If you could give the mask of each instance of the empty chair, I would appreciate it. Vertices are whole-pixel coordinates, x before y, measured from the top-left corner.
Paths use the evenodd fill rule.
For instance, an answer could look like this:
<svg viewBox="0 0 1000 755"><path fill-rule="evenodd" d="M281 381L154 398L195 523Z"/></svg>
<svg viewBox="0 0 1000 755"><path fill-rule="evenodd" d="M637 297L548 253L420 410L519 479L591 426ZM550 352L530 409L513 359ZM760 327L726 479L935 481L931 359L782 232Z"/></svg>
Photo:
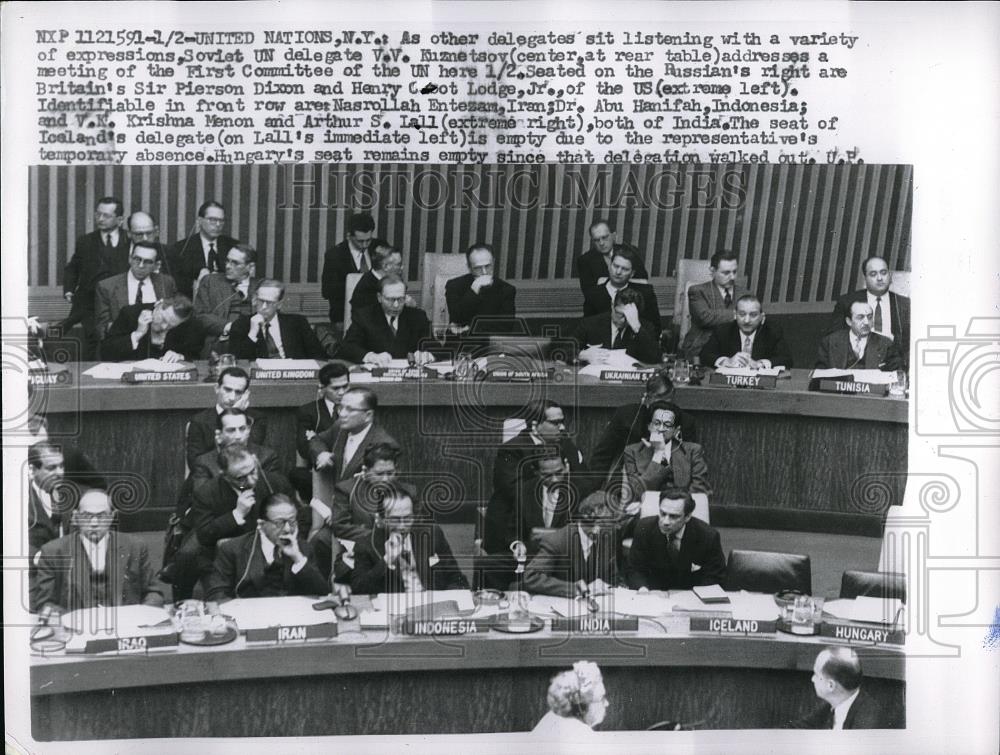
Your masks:
<svg viewBox="0 0 1000 755"><path fill-rule="evenodd" d="M881 572L848 570L843 573L840 591L840 598L847 599L852 599L860 596L896 599L906 602L906 588L905 575L897 572Z"/></svg>
<svg viewBox="0 0 1000 755"><path fill-rule="evenodd" d="M774 593L783 590L797 590L805 594L811 594L811 565L809 556L805 555L747 550L732 550L729 555L726 579L726 590L744 590L752 592Z"/></svg>

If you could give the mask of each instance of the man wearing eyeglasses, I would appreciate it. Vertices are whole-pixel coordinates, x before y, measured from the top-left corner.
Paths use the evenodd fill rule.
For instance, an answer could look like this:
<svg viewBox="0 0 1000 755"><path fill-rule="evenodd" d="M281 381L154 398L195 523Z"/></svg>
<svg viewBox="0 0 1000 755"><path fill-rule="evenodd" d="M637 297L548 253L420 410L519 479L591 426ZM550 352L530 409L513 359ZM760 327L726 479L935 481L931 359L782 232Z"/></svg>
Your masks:
<svg viewBox="0 0 1000 755"><path fill-rule="evenodd" d="M48 608L65 612L98 606L114 606L140 604L162 606L165 587L155 580L146 545L140 538L114 531L115 513L107 493L97 489L84 492L71 518L77 531L42 546L38 561L38 569L31 596L31 608L36 612Z"/></svg>
<svg viewBox="0 0 1000 755"><path fill-rule="evenodd" d="M101 338L105 338L109 324L114 322L123 308L130 305L154 304L158 300L172 296L177 292L175 282L169 275L155 272L156 266L159 259L157 247L149 242L142 241L133 244L128 271L105 279L97 284L95 301L96 309L96 327Z"/></svg>
<svg viewBox="0 0 1000 755"><path fill-rule="evenodd" d="M84 333L84 341L80 359L87 360L96 358L97 347L103 332L97 329L95 314L95 292L99 281L127 271L129 266L129 240L121 229L124 211L122 201L114 197L99 198L95 211L96 230L79 237L76 241L73 255L65 266L63 285L64 297L72 305L68 317L60 324L63 332L67 332L74 324L81 323Z"/></svg>
<svg viewBox="0 0 1000 755"><path fill-rule="evenodd" d="M136 244L143 242L156 248L158 253L158 264L156 272L170 273L166 247L159 242L159 227L152 215L143 211L137 211L128 216L125 222L125 226L130 242L129 255L130 257Z"/></svg>
<svg viewBox="0 0 1000 755"><path fill-rule="evenodd" d="M221 273L211 273L202 278L194 302L196 317L212 338L227 338L229 325L242 315L250 316L254 314L253 302L260 281L256 276L257 251L249 245L237 244L225 254L225 271Z"/></svg>
<svg viewBox="0 0 1000 755"><path fill-rule="evenodd" d="M236 598L279 597L291 595L324 595L330 591L329 580L318 570L307 543L299 538L296 504L286 495L278 493L268 497L262 505L262 518L258 520L256 530L226 541L218 546L212 572L206 591L206 600L220 601ZM339 544L334 540L334 547L339 549Z"/></svg>
<svg viewBox="0 0 1000 755"><path fill-rule="evenodd" d="M225 261L228 251L240 242L222 233L226 223L226 210L221 204L212 199L203 203L198 210L198 217L195 224L196 232L188 237L175 243L169 253L169 266L176 279L178 290L189 297L194 298L193 287L206 275L216 272L225 272Z"/></svg>
<svg viewBox="0 0 1000 755"><path fill-rule="evenodd" d="M634 444L627 446L623 458L623 470L627 479L640 481L643 490L661 490L667 487L680 487L694 492L711 493L711 487L708 478L708 471L701 445L680 440L681 423L681 411L675 404L659 400L650 405L650 418L647 437ZM619 473L616 469L609 476L609 480Z"/></svg>
<svg viewBox="0 0 1000 755"><path fill-rule="evenodd" d="M378 304L359 310L345 336L340 353L340 357L355 363L369 363L384 367L388 366L393 359L406 359L411 356L418 365L433 362L436 357L427 349L430 332L430 323L424 310L406 306L406 284L400 277L388 273L379 282Z"/></svg>
<svg viewBox="0 0 1000 755"><path fill-rule="evenodd" d="M273 279L265 279L260 281L252 301L255 313L251 315L241 315L230 325L227 351L240 359L321 359L327 356L307 319L301 315L281 312L284 303L285 287L283 282Z"/></svg>

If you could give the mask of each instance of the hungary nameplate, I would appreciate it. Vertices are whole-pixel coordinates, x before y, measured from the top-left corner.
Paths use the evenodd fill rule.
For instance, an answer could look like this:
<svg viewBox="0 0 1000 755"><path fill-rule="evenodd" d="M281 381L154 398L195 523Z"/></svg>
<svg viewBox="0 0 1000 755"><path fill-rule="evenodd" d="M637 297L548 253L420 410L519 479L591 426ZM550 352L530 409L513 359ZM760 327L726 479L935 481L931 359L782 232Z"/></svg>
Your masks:
<svg viewBox="0 0 1000 755"><path fill-rule="evenodd" d="M753 376L723 374L716 372L712 374L709 383L710 385L734 388L746 388L753 389L772 390L776 389L777 380L776 376L752 375Z"/></svg>
<svg viewBox="0 0 1000 755"><path fill-rule="evenodd" d="M852 644L870 645L875 644L884 644L901 645L905 644L905 633L901 630L886 626L853 624L832 622L826 619L820 628L820 635Z"/></svg>

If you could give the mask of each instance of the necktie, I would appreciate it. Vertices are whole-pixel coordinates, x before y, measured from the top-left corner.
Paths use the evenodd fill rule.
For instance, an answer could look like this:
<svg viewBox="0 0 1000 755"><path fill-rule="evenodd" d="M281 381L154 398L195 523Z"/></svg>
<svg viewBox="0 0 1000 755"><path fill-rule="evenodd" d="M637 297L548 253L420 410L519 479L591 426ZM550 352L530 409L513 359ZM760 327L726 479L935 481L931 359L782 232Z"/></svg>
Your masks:
<svg viewBox="0 0 1000 755"><path fill-rule="evenodd" d="M214 241L210 243L208 259L208 267L210 272L216 272L218 269L218 256L216 250Z"/></svg>
<svg viewBox="0 0 1000 755"><path fill-rule="evenodd" d="M363 274L370 270L370 266L368 262L366 254L362 253L360 257L359 272Z"/></svg>
<svg viewBox="0 0 1000 755"><path fill-rule="evenodd" d="M140 305L143 303L143 295L142 293L143 283L140 281L137 287L135 302L135 304Z"/></svg>
<svg viewBox="0 0 1000 755"><path fill-rule="evenodd" d="M879 296L876 301L876 305L874 313L874 322L873 329L877 332L882 332L882 319L881 296Z"/></svg>
<svg viewBox="0 0 1000 755"><path fill-rule="evenodd" d="M732 304L732 297L730 289L727 288L725 291L724 302L724 307L729 308Z"/></svg>
<svg viewBox="0 0 1000 755"><path fill-rule="evenodd" d="M751 353L752 346L751 337L748 335L744 335L743 346L743 351L747 353Z"/></svg>
<svg viewBox="0 0 1000 755"><path fill-rule="evenodd" d="M672 564L676 563L679 557L679 545L677 535L672 535L668 538L667 549L668 557Z"/></svg>
<svg viewBox="0 0 1000 755"><path fill-rule="evenodd" d="M280 356L276 345L270 333L270 328L269 323L265 322L262 327L261 333L263 338L264 346L266 353L266 358L274 358Z"/></svg>
<svg viewBox="0 0 1000 755"><path fill-rule="evenodd" d="M390 326L393 332L394 336L398 334L398 318L393 316L390 320Z"/></svg>
<svg viewBox="0 0 1000 755"><path fill-rule="evenodd" d="M274 547L273 556L273 563L280 565L283 554L279 545L276 544Z"/></svg>
<svg viewBox="0 0 1000 755"><path fill-rule="evenodd" d="M245 296L243 292L239 287L239 282L234 282L231 284L235 297L241 302L245 300Z"/></svg>
<svg viewBox="0 0 1000 755"><path fill-rule="evenodd" d="M614 349L620 349L624 348L623 339L623 329L618 329L615 336L613 340L612 347Z"/></svg>
<svg viewBox="0 0 1000 755"><path fill-rule="evenodd" d="M109 232L104 235L104 243L107 248L112 249L112 234Z"/></svg>

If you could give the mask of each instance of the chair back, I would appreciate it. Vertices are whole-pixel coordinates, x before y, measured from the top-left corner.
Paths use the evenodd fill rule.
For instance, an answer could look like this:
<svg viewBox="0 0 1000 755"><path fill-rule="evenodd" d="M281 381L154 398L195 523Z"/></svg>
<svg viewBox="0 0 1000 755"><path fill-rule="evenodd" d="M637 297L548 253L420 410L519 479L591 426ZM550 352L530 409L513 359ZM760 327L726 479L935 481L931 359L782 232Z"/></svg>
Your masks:
<svg viewBox="0 0 1000 755"><path fill-rule="evenodd" d="M705 282L711 278L710 262L706 260L698 260L680 259L677 265L677 281L673 313L673 323L679 327L678 343L680 343L690 329L691 321L688 300L688 290L690 286Z"/></svg>
<svg viewBox="0 0 1000 755"><path fill-rule="evenodd" d="M746 550L732 550L729 556L725 582L725 589L733 591L744 590L751 592L774 593L783 590L797 590L805 594L812 594L810 557L806 555Z"/></svg>
<svg viewBox="0 0 1000 755"><path fill-rule="evenodd" d="M468 272L465 255L461 253L424 253L421 259L421 296L419 305L427 311L429 316L434 322L434 307L432 301L436 278L440 275L448 279L460 276Z"/></svg>
<svg viewBox="0 0 1000 755"><path fill-rule="evenodd" d="M904 574L896 572L881 572L848 570L843 573L840 591L840 599L853 599L860 596L890 599L897 599L906 603L906 582Z"/></svg>
<svg viewBox="0 0 1000 755"><path fill-rule="evenodd" d="M349 273L345 280L345 292L343 322L345 334L351 323L351 311L352 313L351 301L354 291L358 283L363 276L363 273Z"/></svg>

